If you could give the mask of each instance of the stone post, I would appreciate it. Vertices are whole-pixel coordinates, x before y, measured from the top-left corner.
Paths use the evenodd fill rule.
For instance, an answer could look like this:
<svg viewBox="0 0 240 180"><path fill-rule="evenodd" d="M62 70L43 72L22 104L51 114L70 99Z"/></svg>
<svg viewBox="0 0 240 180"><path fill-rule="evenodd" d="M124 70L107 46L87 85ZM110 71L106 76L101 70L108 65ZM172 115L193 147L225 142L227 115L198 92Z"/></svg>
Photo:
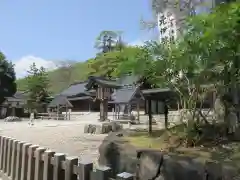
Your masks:
<svg viewBox="0 0 240 180"><path fill-rule="evenodd" d="M61 166L62 162L65 161L65 154L60 153L56 153L54 156L54 167L53 176L53 180L64 180L64 171Z"/></svg>
<svg viewBox="0 0 240 180"><path fill-rule="evenodd" d="M50 150L46 150L48 151L45 151L43 156L44 158L43 157L44 165L43 176L43 180L53 179L53 169L51 163L51 158L53 157L54 153L54 152Z"/></svg>
<svg viewBox="0 0 240 180"><path fill-rule="evenodd" d="M35 165L34 176L34 180L42 180L43 178L43 170L44 168L42 160L41 162L42 156L43 154L46 149L44 148L39 147L41 148L37 148L35 152Z"/></svg>
<svg viewBox="0 0 240 180"><path fill-rule="evenodd" d="M76 175L72 173L73 171L73 167L74 165L78 165L78 158L76 157L67 157L65 163L65 180L76 180L78 179L77 175Z"/></svg>

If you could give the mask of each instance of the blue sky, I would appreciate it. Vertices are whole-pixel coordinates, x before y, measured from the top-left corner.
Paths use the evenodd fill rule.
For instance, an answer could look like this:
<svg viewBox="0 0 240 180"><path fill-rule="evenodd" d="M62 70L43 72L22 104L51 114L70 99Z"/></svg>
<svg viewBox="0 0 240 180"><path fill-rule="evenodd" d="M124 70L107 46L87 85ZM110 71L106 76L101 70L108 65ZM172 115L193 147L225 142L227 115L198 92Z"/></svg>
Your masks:
<svg viewBox="0 0 240 180"><path fill-rule="evenodd" d="M140 22L141 17L148 19L152 17L149 0L121 0L119 1L111 0L40 0L0 0L0 20L1 24L0 33L0 50L11 60L17 63L27 57L31 59L27 61L41 60L49 61L69 59L73 60L82 61L94 56L96 51L93 46L96 36L103 30L120 30L124 32L123 37L126 42L131 43L137 42L141 40L145 40L149 38L149 33L141 29Z"/></svg>

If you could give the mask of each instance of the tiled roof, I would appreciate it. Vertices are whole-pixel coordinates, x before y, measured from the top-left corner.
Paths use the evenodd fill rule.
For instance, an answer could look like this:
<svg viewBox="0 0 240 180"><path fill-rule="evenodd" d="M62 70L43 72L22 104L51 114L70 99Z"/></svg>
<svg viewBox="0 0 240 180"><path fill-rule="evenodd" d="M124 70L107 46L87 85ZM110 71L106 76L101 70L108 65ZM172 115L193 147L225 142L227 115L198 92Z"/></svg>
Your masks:
<svg viewBox="0 0 240 180"><path fill-rule="evenodd" d="M83 93L81 94L85 94L87 95L86 89L85 88L85 84L86 86L87 82L81 82L79 83L73 84L68 87L67 89L60 93L61 95L68 96L73 96Z"/></svg>
<svg viewBox="0 0 240 180"><path fill-rule="evenodd" d="M111 103L129 103L133 98L137 96L141 96L141 92L139 88L140 87L132 86L126 86L122 88L115 91L112 95L113 102Z"/></svg>
<svg viewBox="0 0 240 180"><path fill-rule="evenodd" d="M91 89L94 83L96 83L103 86L113 88L117 88L121 87L121 84L117 83L117 81L116 80L112 80L104 78L105 77L100 77L90 76L89 79L88 83L85 85L86 89Z"/></svg>
<svg viewBox="0 0 240 180"><path fill-rule="evenodd" d="M17 91L12 97L8 97L5 99L9 102L22 101L26 100L27 96L27 92L21 91Z"/></svg>
<svg viewBox="0 0 240 180"><path fill-rule="evenodd" d="M55 97L48 105L48 107L54 108L52 107L62 106L73 107L71 103L70 103L66 97L67 96L60 95L59 95L55 96Z"/></svg>

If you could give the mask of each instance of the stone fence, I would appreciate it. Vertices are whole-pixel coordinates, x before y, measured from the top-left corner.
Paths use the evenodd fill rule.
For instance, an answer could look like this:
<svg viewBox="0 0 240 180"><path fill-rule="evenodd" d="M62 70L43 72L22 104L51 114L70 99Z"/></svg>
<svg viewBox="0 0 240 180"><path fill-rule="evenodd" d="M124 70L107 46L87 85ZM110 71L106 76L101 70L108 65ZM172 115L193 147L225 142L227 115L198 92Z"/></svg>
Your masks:
<svg viewBox="0 0 240 180"><path fill-rule="evenodd" d="M79 162L78 157L68 157L61 153L56 153L50 150L34 145L16 140L8 137L0 136L0 177L4 180L106 180L110 179L114 180L112 177L112 172L111 168L105 167L99 167L95 170L93 170L93 163L83 162ZM115 180L132 180L135 178L132 174L124 172L117 175Z"/></svg>

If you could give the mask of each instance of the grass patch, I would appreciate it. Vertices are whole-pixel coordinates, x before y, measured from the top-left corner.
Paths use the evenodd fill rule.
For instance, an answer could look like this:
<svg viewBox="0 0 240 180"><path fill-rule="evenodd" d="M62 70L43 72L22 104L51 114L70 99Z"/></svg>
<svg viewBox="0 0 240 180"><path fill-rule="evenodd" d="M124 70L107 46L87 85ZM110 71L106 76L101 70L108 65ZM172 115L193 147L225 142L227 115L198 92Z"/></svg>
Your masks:
<svg viewBox="0 0 240 180"><path fill-rule="evenodd" d="M205 145L200 145L193 147L186 147L182 146L180 142L180 138L178 138L182 136L181 125L170 130L164 130L154 131L152 135L149 135L148 132L135 132L124 138L129 142L129 143L139 149L144 149L149 148L162 151L167 154L173 156L180 157L184 157L191 158L200 162L212 161L231 165L240 169L240 143L228 140L223 143L217 144L213 143L210 147L209 142Z"/></svg>

